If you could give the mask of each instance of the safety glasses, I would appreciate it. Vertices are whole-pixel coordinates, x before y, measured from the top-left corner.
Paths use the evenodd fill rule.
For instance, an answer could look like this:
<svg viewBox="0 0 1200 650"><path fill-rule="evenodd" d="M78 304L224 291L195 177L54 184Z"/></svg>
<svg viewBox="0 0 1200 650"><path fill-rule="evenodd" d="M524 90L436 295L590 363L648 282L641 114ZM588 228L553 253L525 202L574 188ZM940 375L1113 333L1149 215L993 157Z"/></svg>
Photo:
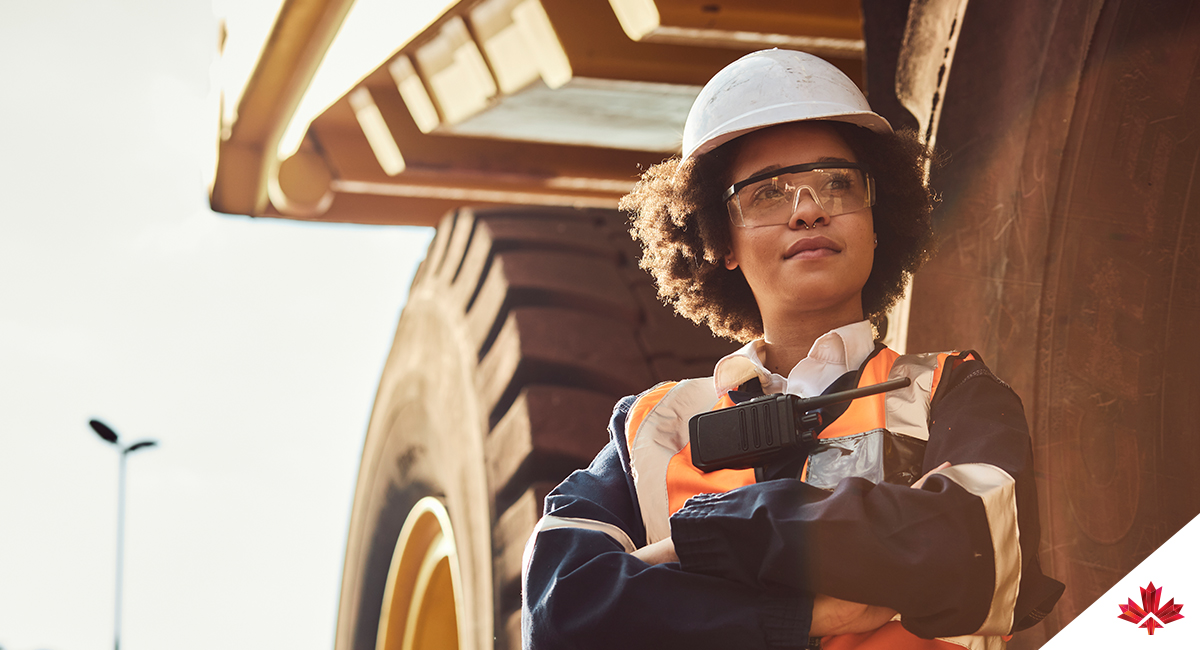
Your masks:
<svg viewBox="0 0 1200 650"><path fill-rule="evenodd" d="M740 227L751 228L784 224L790 221L806 194L830 217L846 214L874 205L875 196L873 179L867 166L861 163L837 162L833 163L810 163L791 166L766 172L735 183L727 189L722 197L727 206L732 223Z"/></svg>

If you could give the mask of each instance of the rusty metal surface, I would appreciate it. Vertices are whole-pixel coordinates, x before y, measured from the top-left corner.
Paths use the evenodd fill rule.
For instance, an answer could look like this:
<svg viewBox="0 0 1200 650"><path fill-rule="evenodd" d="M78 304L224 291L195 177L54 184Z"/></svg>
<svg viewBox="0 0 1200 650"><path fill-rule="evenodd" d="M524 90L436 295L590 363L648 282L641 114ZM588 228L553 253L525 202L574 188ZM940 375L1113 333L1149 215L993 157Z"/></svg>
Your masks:
<svg viewBox="0 0 1200 650"><path fill-rule="evenodd" d="M1200 314L1200 207L1194 184L1200 152L1195 120L1200 113L1200 12L1193 2L1024 1L968 5L938 131L938 143L949 159L931 175L943 198L936 220L944 239L940 254L914 283L910 349L975 348L1023 398L1033 429L1043 523L1042 560L1047 573L1067 583L1065 595L1048 621L1015 639L1012 647L1038 647L1200 511L1200 442L1197 431L1200 343L1189 333Z"/></svg>
<svg viewBox="0 0 1200 650"><path fill-rule="evenodd" d="M908 15L908 4L889 0L862 0L863 26L863 35L866 46L864 66L864 84L865 92L873 109L888 120L895 130L915 129L919 126L914 116L901 104L896 92L895 81L900 50L902 46Z"/></svg>
<svg viewBox="0 0 1200 650"><path fill-rule="evenodd" d="M1064 604L1067 612L1083 609L1200 511L1200 440L1196 436L1200 412L1195 396L1200 389L1200 343L1191 332L1200 317L1200 207L1195 185L1200 148L1195 120L1200 114L1200 85L1196 78L1200 55L1200 13L1193 2L1153 3L1126 2L1105 7L1093 38L1055 206L1039 336L1038 427L1044 434L1039 446L1047 477L1052 563L1073 587Z"/></svg>

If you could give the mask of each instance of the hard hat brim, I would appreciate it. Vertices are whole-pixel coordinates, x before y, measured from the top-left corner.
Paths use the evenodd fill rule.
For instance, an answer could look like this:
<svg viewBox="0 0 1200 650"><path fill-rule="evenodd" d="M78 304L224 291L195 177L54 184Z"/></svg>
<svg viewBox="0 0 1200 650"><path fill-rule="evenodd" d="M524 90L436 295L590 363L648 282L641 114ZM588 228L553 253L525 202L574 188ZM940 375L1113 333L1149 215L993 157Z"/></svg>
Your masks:
<svg viewBox="0 0 1200 650"><path fill-rule="evenodd" d="M762 108L740 116L736 119L717 126L708 133L698 139L698 146L691 151L682 151L684 160L706 153L736 138L754 131L786 123L814 121L835 121L853 124L881 134L891 134L893 130L889 123L881 116L871 111L847 112L837 109L842 107L830 106L830 112L821 112L820 107L810 103L807 107L810 116L800 120L795 119L797 104L789 103Z"/></svg>

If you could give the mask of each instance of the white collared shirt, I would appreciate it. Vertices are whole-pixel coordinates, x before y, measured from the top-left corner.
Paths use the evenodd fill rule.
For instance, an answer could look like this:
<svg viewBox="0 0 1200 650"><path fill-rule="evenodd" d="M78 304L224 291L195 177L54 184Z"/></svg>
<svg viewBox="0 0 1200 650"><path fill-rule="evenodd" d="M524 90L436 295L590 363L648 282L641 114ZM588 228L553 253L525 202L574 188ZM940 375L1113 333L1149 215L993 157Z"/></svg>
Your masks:
<svg viewBox="0 0 1200 650"><path fill-rule="evenodd" d="M874 331L868 319L832 330L816 339L806 357L796 364L786 377L767 371L758 352L765 343L762 339L755 340L720 360L714 370L714 382L718 395L722 395L755 376L759 378L765 393L789 393L804 397L820 395L829 385L844 373L858 369L866 360L874 349Z"/></svg>

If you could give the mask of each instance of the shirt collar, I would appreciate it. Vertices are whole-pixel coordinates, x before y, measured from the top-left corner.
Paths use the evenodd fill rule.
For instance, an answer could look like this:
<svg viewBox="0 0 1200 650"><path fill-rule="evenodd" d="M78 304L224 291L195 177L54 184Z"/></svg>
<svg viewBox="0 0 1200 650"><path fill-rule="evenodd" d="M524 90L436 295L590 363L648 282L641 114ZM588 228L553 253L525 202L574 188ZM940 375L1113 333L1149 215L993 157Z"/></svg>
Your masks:
<svg viewBox="0 0 1200 650"><path fill-rule="evenodd" d="M839 369L839 374L858 369L874 350L874 331L868 319L831 330L814 341L806 359L816 359L826 366L832 365ZM719 360L714 369L714 382L718 395L722 395L755 377L759 378L765 392L780 392L789 380L798 379L794 375L803 371L804 359L786 377L768 371L763 364L759 352L764 343L763 339L757 339ZM774 391L769 387L779 387Z"/></svg>

